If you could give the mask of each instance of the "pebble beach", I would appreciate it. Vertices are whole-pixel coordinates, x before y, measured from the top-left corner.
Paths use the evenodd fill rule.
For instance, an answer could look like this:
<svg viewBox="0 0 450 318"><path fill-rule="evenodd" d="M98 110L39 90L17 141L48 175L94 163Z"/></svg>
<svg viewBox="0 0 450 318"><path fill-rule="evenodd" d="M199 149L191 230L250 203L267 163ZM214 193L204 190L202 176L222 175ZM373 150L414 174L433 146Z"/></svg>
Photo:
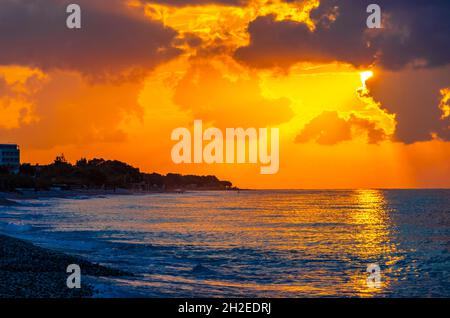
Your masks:
<svg viewBox="0 0 450 318"><path fill-rule="evenodd" d="M101 277L132 276L123 271L110 268L89 262L81 258L69 255L36 246L29 242L0 234L0 298L74 298L91 297L95 295L96 291L91 285L83 282L81 289L69 289L66 285L66 281L69 274L66 273L67 266L71 264L76 264L80 266L82 270L82 275Z"/></svg>

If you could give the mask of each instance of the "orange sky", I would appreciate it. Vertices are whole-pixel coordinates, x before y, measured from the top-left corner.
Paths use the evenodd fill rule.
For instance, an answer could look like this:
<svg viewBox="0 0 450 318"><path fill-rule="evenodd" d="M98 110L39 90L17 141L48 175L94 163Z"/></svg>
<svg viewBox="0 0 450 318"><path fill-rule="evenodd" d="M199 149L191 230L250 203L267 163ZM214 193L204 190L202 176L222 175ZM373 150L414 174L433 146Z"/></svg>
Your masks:
<svg viewBox="0 0 450 318"><path fill-rule="evenodd" d="M318 1L289 2L279 1L252 1L246 6L203 5L178 7L156 4L145 4L135 0L126 3L141 18L153 20L177 31L175 45L182 53L150 69L145 75L130 79L113 78L106 80L91 79L76 70L60 68L47 69L17 64L0 66L0 76L6 89L0 85L0 129L6 133L0 136L0 142L21 143L22 161L42 164L51 162L57 154L63 153L72 162L81 157L115 159L127 162L146 172L212 174L246 188L375 188L450 187L450 143L436 136L427 141L404 143L395 137L398 121L396 114L372 96L368 82L382 82L387 71L374 65L361 68L342 62L299 61L289 68L253 68L235 60L232 52L250 42L247 25L259 16L274 14L276 20L303 23L313 32L315 27L308 12L318 6ZM178 127L192 127L194 119L202 119L206 126L224 127L280 127L280 171L274 175L260 175L259 165L241 164L173 164L170 155L175 142L170 139L171 131ZM440 87L442 96L433 106L441 109L444 117L448 116L448 87ZM397 89L393 84L386 93ZM374 76L367 76L369 68Z"/></svg>

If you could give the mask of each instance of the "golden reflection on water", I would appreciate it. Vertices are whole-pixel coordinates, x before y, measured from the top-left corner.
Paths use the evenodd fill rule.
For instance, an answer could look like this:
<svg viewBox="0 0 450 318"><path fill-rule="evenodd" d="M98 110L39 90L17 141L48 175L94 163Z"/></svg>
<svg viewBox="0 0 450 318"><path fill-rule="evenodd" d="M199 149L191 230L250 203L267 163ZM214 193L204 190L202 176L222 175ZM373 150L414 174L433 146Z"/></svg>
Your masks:
<svg viewBox="0 0 450 318"><path fill-rule="evenodd" d="M292 233L283 233L289 239L278 245L278 248L292 249L292 242L296 242L298 250L307 251L311 258L320 258L326 256L327 260L334 261L339 261L343 255L351 255L348 261L358 263L359 267L342 273L336 268L336 277L327 269L308 274L304 273L299 278L299 282L309 278L312 284L300 285L295 284L278 286L281 290L321 296L336 294L346 294L354 296L367 297L375 296L384 292L389 286L390 281L382 274L393 271L392 266L403 258L397 254L396 245L392 239L392 226L386 201L382 190L355 190L343 192L335 196L330 204L329 199L325 199L330 206L327 210L325 202L317 201L316 208L309 209L307 214L301 210L286 216L286 221L291 224L312 225L320 223L338 224L333 227L316 229L307 227L291 228ZM381 283L375 286L367 283L368 274L365 267L377 260L381 260ZM347 230L341 226L346 223L349 225ZM277 202L271 206L277 208ZM320 241L320 245L312 244ZM366 262L361 264L361 260L367 260ZM298 200L305 200L299 196ZM266 232L266 236L272 235Z"/></svg>
<svg viewBox="0 0 450 318"><path fill-rule="evenodd" d="M362 257L369 258L373 258L384 252L382 245L389 241L389 217L385 209L386 206L382 192L378 190L357 190L354 195L354 199L358 207L351 215L353 223L363 227L363 231L355 232L355 252Z"/></svg>
<svg viewBox="0 0 450 318"><path fill-rule="evenodd" d="M254 201L250 198L235 196L226 198L216 206L211 204L206 210L199 209L198 198L187 199L179 208L185 210L194 207L189 216L191 220L188 227L183 223L158 224L158 231L163 227L168 231L184 231L188 233L204 233L221 238L217 240L207 238L194 242L198 246L206 246L210 248L234 247L258 248L262 251L279 251L282 255L283 260L295 264L302 261L310 262L313 266L301 264L284 278L291 280L291 283L252 284L239 282L204 281L208 284L233 286L237 285L264 293L268 289L280 294L324 296L340 294L346 295L368 297L382 293L388 288L390 283L385 275L400 258L392 239L392 226L387 209L388 205L382 190L352 190L305 194L301 192L284 195L279 197L269 194ZM376 288L368 286L366 267L372 263L379 263L381 270L381 285ZM258 259L262 264L274 262L270 255L261 252ZM227 209L217 210L224 205Z"/></svg>
<svg viewBox="0 0 450 318"><path fill-rule="evenodd" d="M383 267L394 264L401 259L396 256L396 247L391 238L391 226L388 211L386 211L387 204L382 190L358 190L354 192L354 199L359 208L352 213L352 221L363 229L354 233L354 254L368 260L387 259L386 264L377 264L381 266L381 282L380 286L374 287L367 284L367 273L360 274L356 272L351 281L360 296L371 296L380 293L389 286L389 282L383 274Z"/></svg>
<svg viewBox="0 0 450 318"><path fill-rule="evenodd" d="M327 261L342 261L343 255L347 255L349 263L355 262L355 268L343 272L338 268L330 269L325 267L320 270L301 272L298 278L298 283L286 284L279 284L275 286L280 292L292 292L320 296L324 296L336 294L346 294L354 296L368 297L383 293L389 286L389 281L383 272L392 271L392 266L402 258L398 256L395 244L392 240L391 230L392 226L383 191L379 190L353 190L335 194L332 198L323 199L321 196L307 199L301 196L291 198L291 202L271 198L271 202L264 203L271 208L271 213L277 210L277 216L269 214L266 218L262 217L264 223L274 225L265 231L260 230L261 219L257 220L253 215L248 215L248 223L254 223L254 226L249 226L246 230L258 233L263 237L258 239L265 242L266 247L290 251L294 252L299 251L306 253L310 259L317 259L326 265ZM381 283L375 286L367 284L367 277L366 266L381 259ZM293 211L286 207L298 206L298 209ZM268 286L254 286L262 291ZM317 226L324 224L330 224L325 227ZM242 244L249 245L248 241Z"/></svg>

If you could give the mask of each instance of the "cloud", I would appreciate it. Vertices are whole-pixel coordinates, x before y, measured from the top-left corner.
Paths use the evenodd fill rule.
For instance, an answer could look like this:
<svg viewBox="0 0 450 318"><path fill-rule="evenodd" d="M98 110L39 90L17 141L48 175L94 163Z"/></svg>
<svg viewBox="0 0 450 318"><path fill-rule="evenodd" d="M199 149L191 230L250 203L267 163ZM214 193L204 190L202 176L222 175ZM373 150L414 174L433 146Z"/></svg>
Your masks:
<svg viewBox="0 0 450 318"><path fill-rule="evenodd" d="M334 145L345 141L349 141L363 134L367 137L367 142L370 144L377 144L388 139L388 137L383 129L377 127L376 123L364 118L359 117L352 113L347 119L339 116L338 112L334 111L325 111L305 125L304 127L296 137L296 143L304 143L314 141L322 145Z"/></svg>
<svg viewBox="0 0 450 318"><path fill-rule="evenodd" d="M7 83L4 78L1 78L0 76L0 96L5 97L10 97L15 95L15 94L12 89Z"/></svg>
<svg viewBox="0 0 450 318"><path fill-rule="evenodd" d="M438 107L442 98L441 90L450 86L450 65L445 67L434 69L407 69L400 72L382 71L374 77L367 81L367 86L371 94L375 100L380 102L382 107L386 109L389 113L395 113L397 124L395 136L397 140L408 144L414 142L431 140L434 136L446 141L450 141L450 117L442 117L442 110Z"/></svg>
<svg viewBox="0 0 450 318"><path fill-rule="evenodd" d="M124 122L127 118L141 118L142 110L135 99L141 88L140 84L132 82L118 84L106 82L96 83L87 83L79 73L55 71L49 74L48 79L41 81L40 87L37 91L22 98L29 107L26 112L16 106L16 114L12 113L13 109L9 106L11 119L8 126L3 124L5 129L0 129L0 140L9 140L19 143L27 148L42 149L49 149L56 146L73 145L85 146L97 143L113 143L122 142L127 139L127 133L123 126ZM27 120L31 112L35 116L33 121ZM13 119L17 121L16 125L10 124ZM6 113L0 108L3 117Z"/></svg>
<svg viewBox="0 0 450 318"><path fill-rule="evenodd" d="M66 6L71 2L67 0L44 0L39 2L23 0L2 0L0 14L0 65L20 65L40 68L45 71L57 69L74 70L92 78L99 78L120 73L126 73L131 76L137 73L141 72L178 55L180 51L172 46L172 42L177 34L174 30L164 27L161 23L149 20L126 6L124 1L112 0L99 0L94 1L82 0L77 1L82 10L82 30L69 30L66 26Z"/></svg>
<svg viewBox="0 0 450 318"><path fill-rule="evenodd" d="M14 66L12 67L0 67L0 129L11 129L19 127L21 123L30 123L36 119L33 113L33 108L31 103L29 100L29 96L39 88L39 82L45 79L45 75L38 70L22 67Z"/></svg>
<svg viewBox="0 0 450 318"><path fill-rule="evenodd" d="M368 16L366 12L367 5L374 1L366 1L321 0L319 7L311 12L311 16L317 27L313 32L304 23L284 20L278 22L273 15L259 17L249 24L250 45L239 48L235 53L235 58L254 67L288 67L297 62L303 61L314 62L326 62L339 61L353 64L358 67L374 63L386 69L398 70L410 65L425 67L433 67L445 65L450 62L450 22L448 18L450 11L450 2L443 0L420 1L416 0L382 0L376 1L382 9L384 28L379 30L366 28L366 20Z"/></svg>
<svg viewBox="0 0 450 318"><path fill-rule="evenodd" d="M142 2L149 3L153 3L165 5L176 6L193 6L200 5L217 4L231 6L237 6L244 5L251 0L142 0Z"/></svg>
<svg viewBox="0 0 450 318"><path fill-rule="evenodd" d="M407 143L430 140L435 137L449 141L448 117L441 119L443 113L439 108L440 90L449 86L450 42L450 2L441 0L421 1L391 0L381 0L376 2L382 8L383 30L367 29L366 24L367 15L366 8L372 1L353 1L321 0L319 7L311 12L311 17L317 27L312 32L304 23L284 20L279 21L270 15L257 18L249 26L250 44L235 51L235 58L248 65L258 68L282 67L287 68L298 62L326 63L336 61L351 64L357 68L364 68L375 65L375 78L370 80L370 93L388 112L396 115L397 129L395 136L396 140Z"/></svg>
<svg viewBox="0 0 450 318"><path fill-rule="evenodd" d="M212 122L218 127L264 127L289 121L294 114L290 107L290 102L287 98L269 99L262 96L258 78L243 75L236 78L232 78L224 76L227 72L211 63L201 61L193 64L175 88L174 99L175 103L185 110L192 112L194 118Z"/></svg>
<svg viewBox="0 0 450 318"><path fill-rule="evenodd" d="M441 120L443 120L448 117L450 117L450 103L449 105L450 99L450 87L448 87L440 90L440 95L441 93L442 98L439 104L439 108L441 109L442 113Z"/></svg>

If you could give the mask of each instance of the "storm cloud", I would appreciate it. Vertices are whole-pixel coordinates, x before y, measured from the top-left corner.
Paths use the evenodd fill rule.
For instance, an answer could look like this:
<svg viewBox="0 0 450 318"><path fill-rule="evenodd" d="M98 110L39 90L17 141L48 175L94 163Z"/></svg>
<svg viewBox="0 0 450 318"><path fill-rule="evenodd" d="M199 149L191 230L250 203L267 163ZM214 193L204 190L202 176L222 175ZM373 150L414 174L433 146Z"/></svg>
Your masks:
<svg viewBox="0 0 450 318"><path fill-rule="evenodd" d="M179 50L172 47L172 42L177 34L174 30L164 27L161 23L155 22L132 12L130 8L125 7L124 1L93 1L81 0L76 2L82 7L82 28L78 30L71 30L66 27L66 7L71 1L59 0L31 1L23 0L2 0L0 12L0 65L20 65L40 68L44 70L59 69L74 70L91 77L100 77L123 72L136 72L151 68L179 54Z"/></svg>
<svg viewBox="0 0 450 318"><path fill-rule="evenodd" d="M305 24L293 21L278 21L272 16L257 17L249 26L250 44L237 50L234 56L239 60L255 67L271 67L275 66L288 67L296 62L305 61L331 62L338 61L350 63L358 67L374 63L386 69L397 70L409 65L424 67L441 66L450 63L450 19L450 2L443 0L422 1L418 0L381 0L376 2L382 8L382 29L368 29L366 25L367 14L366 7L374 1L363 0L357 1L322 0L319 7L311 12L311 17L317 26L314 31L309 30Z"/></svg>
<svg viewBox="0 0 450 318"><path fill-rule="evenodd" d="M450 117L442 117L442 110L438 107L442 98L441 90L450 86L450 65L445 67L437 69L411 69L400 72L387 71L371 79L367 83L368 87L372 95L388 112L396 114L397 125L395 138L399 141L409 144L414 142L431 140L434 136L445 141L450 141Z"/></svg>

